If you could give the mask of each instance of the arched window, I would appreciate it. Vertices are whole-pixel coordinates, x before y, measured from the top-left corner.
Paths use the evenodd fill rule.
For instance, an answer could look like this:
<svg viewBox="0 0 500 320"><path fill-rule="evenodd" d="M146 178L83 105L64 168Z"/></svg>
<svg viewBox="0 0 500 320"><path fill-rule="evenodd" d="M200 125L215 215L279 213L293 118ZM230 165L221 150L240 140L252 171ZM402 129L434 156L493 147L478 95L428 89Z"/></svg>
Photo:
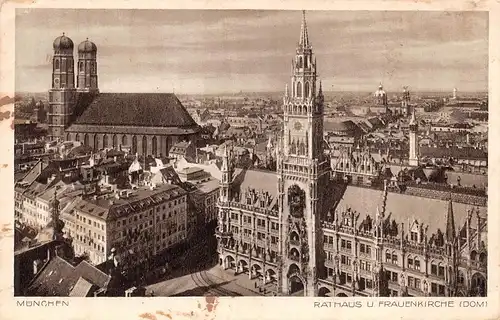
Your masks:
<svg viewBox="0 0 500 320"><path fill-rule="evenodd" d="M297 83L296 96L298 97L302 97L302 86L301 82L299 82Z"/></svg>
<svg viewBox="0 0 500 320"><path fill-rule="evenodd" d="M55 59L55 69L58 70L60 69L60 63L59 59Z"/></svg>
<svg viewBox="0 0 500 320"><path fill-rule="evenodd" d="M134 135L132 138L132 141L131 152L135 154L136 152L137 154L137 136Z"/></svg>
<svg viewBox="0 0 500 320"><path fill-rule="evenodd" d="M128 145L128 140L127 135L123 135L121 140L121 144L124 145Z"/></svg>
<svg viewBox="0 0 500 320"><path fill-rule="evenodd" d="M84 134L84 145L89 146L89 139L88 134Z"/></svg>
<svg viewBox="0 0 500 320"><path fill-rule="evenodd" d="M310 86L309 82L306 82L305 85L305 97L309 97L311 93L310 92Z"/></svg>
<svg viewBox="0 0 500 320"><path fill-rule="evenodd" d="M103 148L107 148L108 146L108 137L105 133L103 137Z"/></svg>
<svg viewBox="0 0 500 320"><path fill-rule="evenodd" d="M78 132L75 137L75 141L79 142L80 140L80 135Z"/></svg>
<svg viewBox="0 0 500 320"><path fill-rule="evenodd" d="M303 67L303 59L300 55L298 61L298 67L301 68Z"/></svg>
<svg viewBox="0 0 500 320"><path fill-rule="evenodd" d="M465 283L465 279L464 275L462 271L459 271L458 274L458 282L460 285L464 285Z"/></svg>
<svg viewBox="0 0 500 320"><path fill-rule="evenodd" d="M117 136L115 133L112 138L112 146L113 148L117 148L118 146Z"/></svg>
<svg viewBox="0 0 500 320"><path fill-rule="evenodd" d="M82 72L84 71L84 65L82 61L80 61L79 64L79 71Z"/></svg>
<svg viewBox="0 0 500 320"><path fill-rule="evenodd" d="M472 251L470 255L470 259L472 260L476 260L477 254L477 252L476 251Z"/></svg>
<svg viewBox="0 0 500 320"><path fill-rule="evenodd" d="M143 155L147 155L147 140L146 136L143 136L142 141L142 151Z"/></svg>
<svg viewBox="0 0 500 320"><path fill-rule="evenodd" d="M152 153L155 157L157 154L157 139L155 135L152 139Z"/></svg>
<svg viewBox="0 0 500 320"><path fill-rule="evenodd" d="M485 264L486 262L486 255L483 251L479 256L479 261L481 264Z"/></svg>
<svg viewBox="0 0 500 320"><path fill-rule="evenodd" d="M96 133L94 136L94 143L93 147L94 151L100 150L99 149L98 140L98 136Z"/></svg>

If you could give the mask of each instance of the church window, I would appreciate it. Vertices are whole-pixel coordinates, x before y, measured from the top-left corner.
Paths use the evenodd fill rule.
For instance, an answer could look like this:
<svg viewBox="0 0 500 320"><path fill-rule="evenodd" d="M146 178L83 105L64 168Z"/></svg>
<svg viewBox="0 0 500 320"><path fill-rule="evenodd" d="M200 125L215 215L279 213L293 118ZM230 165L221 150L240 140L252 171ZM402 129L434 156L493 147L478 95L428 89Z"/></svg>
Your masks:
<svg viewBox="0 0 500 320"><path fill-rule="evenodd" d="M298 67L301 68L303 67L303 58L300 56L299 55L298 62Z"/></svg>
<svg viewBox="0 0 500 320"><path fill-rule="evenodd" d="M88 134L84 134L84 145L89 146L89 139Z"/></svg>
<svg viewBox="0 0 500 320"><path fill-rule="evenodd" d="M60 63L59 59L55 59L55 69L58 70L60 69Z"/></svg>
<svg viewBox="0 0 500 320"><path fill-rule="evenodd" d="M128 145L128 140L126 135L123 135L121 141L122 139L121 144L124 145Z"/></svg>
<svg viewBox="0 0 500 320"><path fill-rule="evenodd" d="M98 135L94 135L94 147L93 145L94 151L97 151L99 146L98 143Z"/></svg>
<svg viewBox="0 0 500 320"><path fill-rule="evenodd" d="M131 149L132 153L137 153L137 136L133 136L132 139L132 147Z"/></svg>
<svg viewBox="0 0 500 320"><path fill-rule="evenodd" d="M116 135L117 134L113 135L112 140L112 147L115 148L118 146L117 137Z"/></svg>
<svg viewBox="0 0 500 320"><path fill-rule="evenodd" d="M148 154L147 151L147 140L146 136L143 136L142 141L142 151L143 155L147 155Z"/></svg>
<svg viewBox="0 0 500 320"><path fill-rule="evenodd" d="M105 134L103 137L103 148L107 148L108 146L108 136Z"/></svg>
<svg viewBox="0 0 500 320"><path fill-rule="evenodd" d="M302 84L303 83L299 82L297 84L297 89L296 96L298 97L302 97Z"/></svg>
<svg viewBox="0 0 500 320"><path fill-rule="evenodd" d="M81 60L79 63L79 71L82 72L84 71L84 64Z"/></svg>
<svg viewBox="0 0 500 320"><path fill-rule="evenodd" d="M152 139L152 154L156 156L157 152L157 139L155 135Z"/></svg>

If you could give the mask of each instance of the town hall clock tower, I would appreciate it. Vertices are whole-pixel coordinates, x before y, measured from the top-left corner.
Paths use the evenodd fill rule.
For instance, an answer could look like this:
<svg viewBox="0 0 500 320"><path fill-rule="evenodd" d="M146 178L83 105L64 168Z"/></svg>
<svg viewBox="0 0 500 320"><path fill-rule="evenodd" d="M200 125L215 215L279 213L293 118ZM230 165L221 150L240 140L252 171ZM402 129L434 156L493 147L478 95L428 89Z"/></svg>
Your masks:
<svg viewBox="0 0 500 320"><path fill-rule="evenodd" d="M290 89L287 84L283 105L284 119L283 136L279 150L277 171L278 175L280 230L281 243L279 251L280 272L278 283L279 290L285 295L317 296L317 279L322 275L324 263L321 228L321 218L323 213L324 191L329 179L330 167L323 150L323 107L324 99L321 84L317 88L317 66L309 40L304 11L303 13L300 38L292 65L292 71Z"/></svg>

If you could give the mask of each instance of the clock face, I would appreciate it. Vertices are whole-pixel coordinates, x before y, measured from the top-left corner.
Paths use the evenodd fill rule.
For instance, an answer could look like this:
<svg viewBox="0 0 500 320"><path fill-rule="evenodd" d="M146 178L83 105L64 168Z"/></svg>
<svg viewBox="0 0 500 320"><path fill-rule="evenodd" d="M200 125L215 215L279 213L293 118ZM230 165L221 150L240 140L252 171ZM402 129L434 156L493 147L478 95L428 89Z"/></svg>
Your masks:
<svg viewBox="0 0 500 320"><path fill-rule="evenodd" d="M299 122L295 122L294 127L294 129L298 131L301 130L302 126L303 125Z"/></svg>

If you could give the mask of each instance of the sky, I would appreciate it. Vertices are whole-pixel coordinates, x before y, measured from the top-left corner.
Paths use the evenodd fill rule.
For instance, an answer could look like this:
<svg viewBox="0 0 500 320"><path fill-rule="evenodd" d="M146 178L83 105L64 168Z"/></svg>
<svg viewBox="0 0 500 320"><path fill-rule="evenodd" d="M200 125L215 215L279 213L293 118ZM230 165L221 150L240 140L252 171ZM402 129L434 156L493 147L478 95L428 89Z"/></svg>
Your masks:
<svg viewBox="0 0 500 320"><path fill-rule="evenodd" d="M16 91L40 92L49 90L51 82L51 61L53 40L64 32L75 44L75 58L78 44L88 38L97 45L99 87L101 92L171 92L189 94L209 94L242 92L270 92L283 91L290 78L290 67L299 38L302 15L302 11L208 10L144 10L16 9ZM306 16L310 41L317 59L318 72L325 91L375 91L381 82L387 91L401 91L403 86L408 86L414 91L451 91L455 86L460 91L488 91L488 12L370 11L307 11Z"/></svg>

